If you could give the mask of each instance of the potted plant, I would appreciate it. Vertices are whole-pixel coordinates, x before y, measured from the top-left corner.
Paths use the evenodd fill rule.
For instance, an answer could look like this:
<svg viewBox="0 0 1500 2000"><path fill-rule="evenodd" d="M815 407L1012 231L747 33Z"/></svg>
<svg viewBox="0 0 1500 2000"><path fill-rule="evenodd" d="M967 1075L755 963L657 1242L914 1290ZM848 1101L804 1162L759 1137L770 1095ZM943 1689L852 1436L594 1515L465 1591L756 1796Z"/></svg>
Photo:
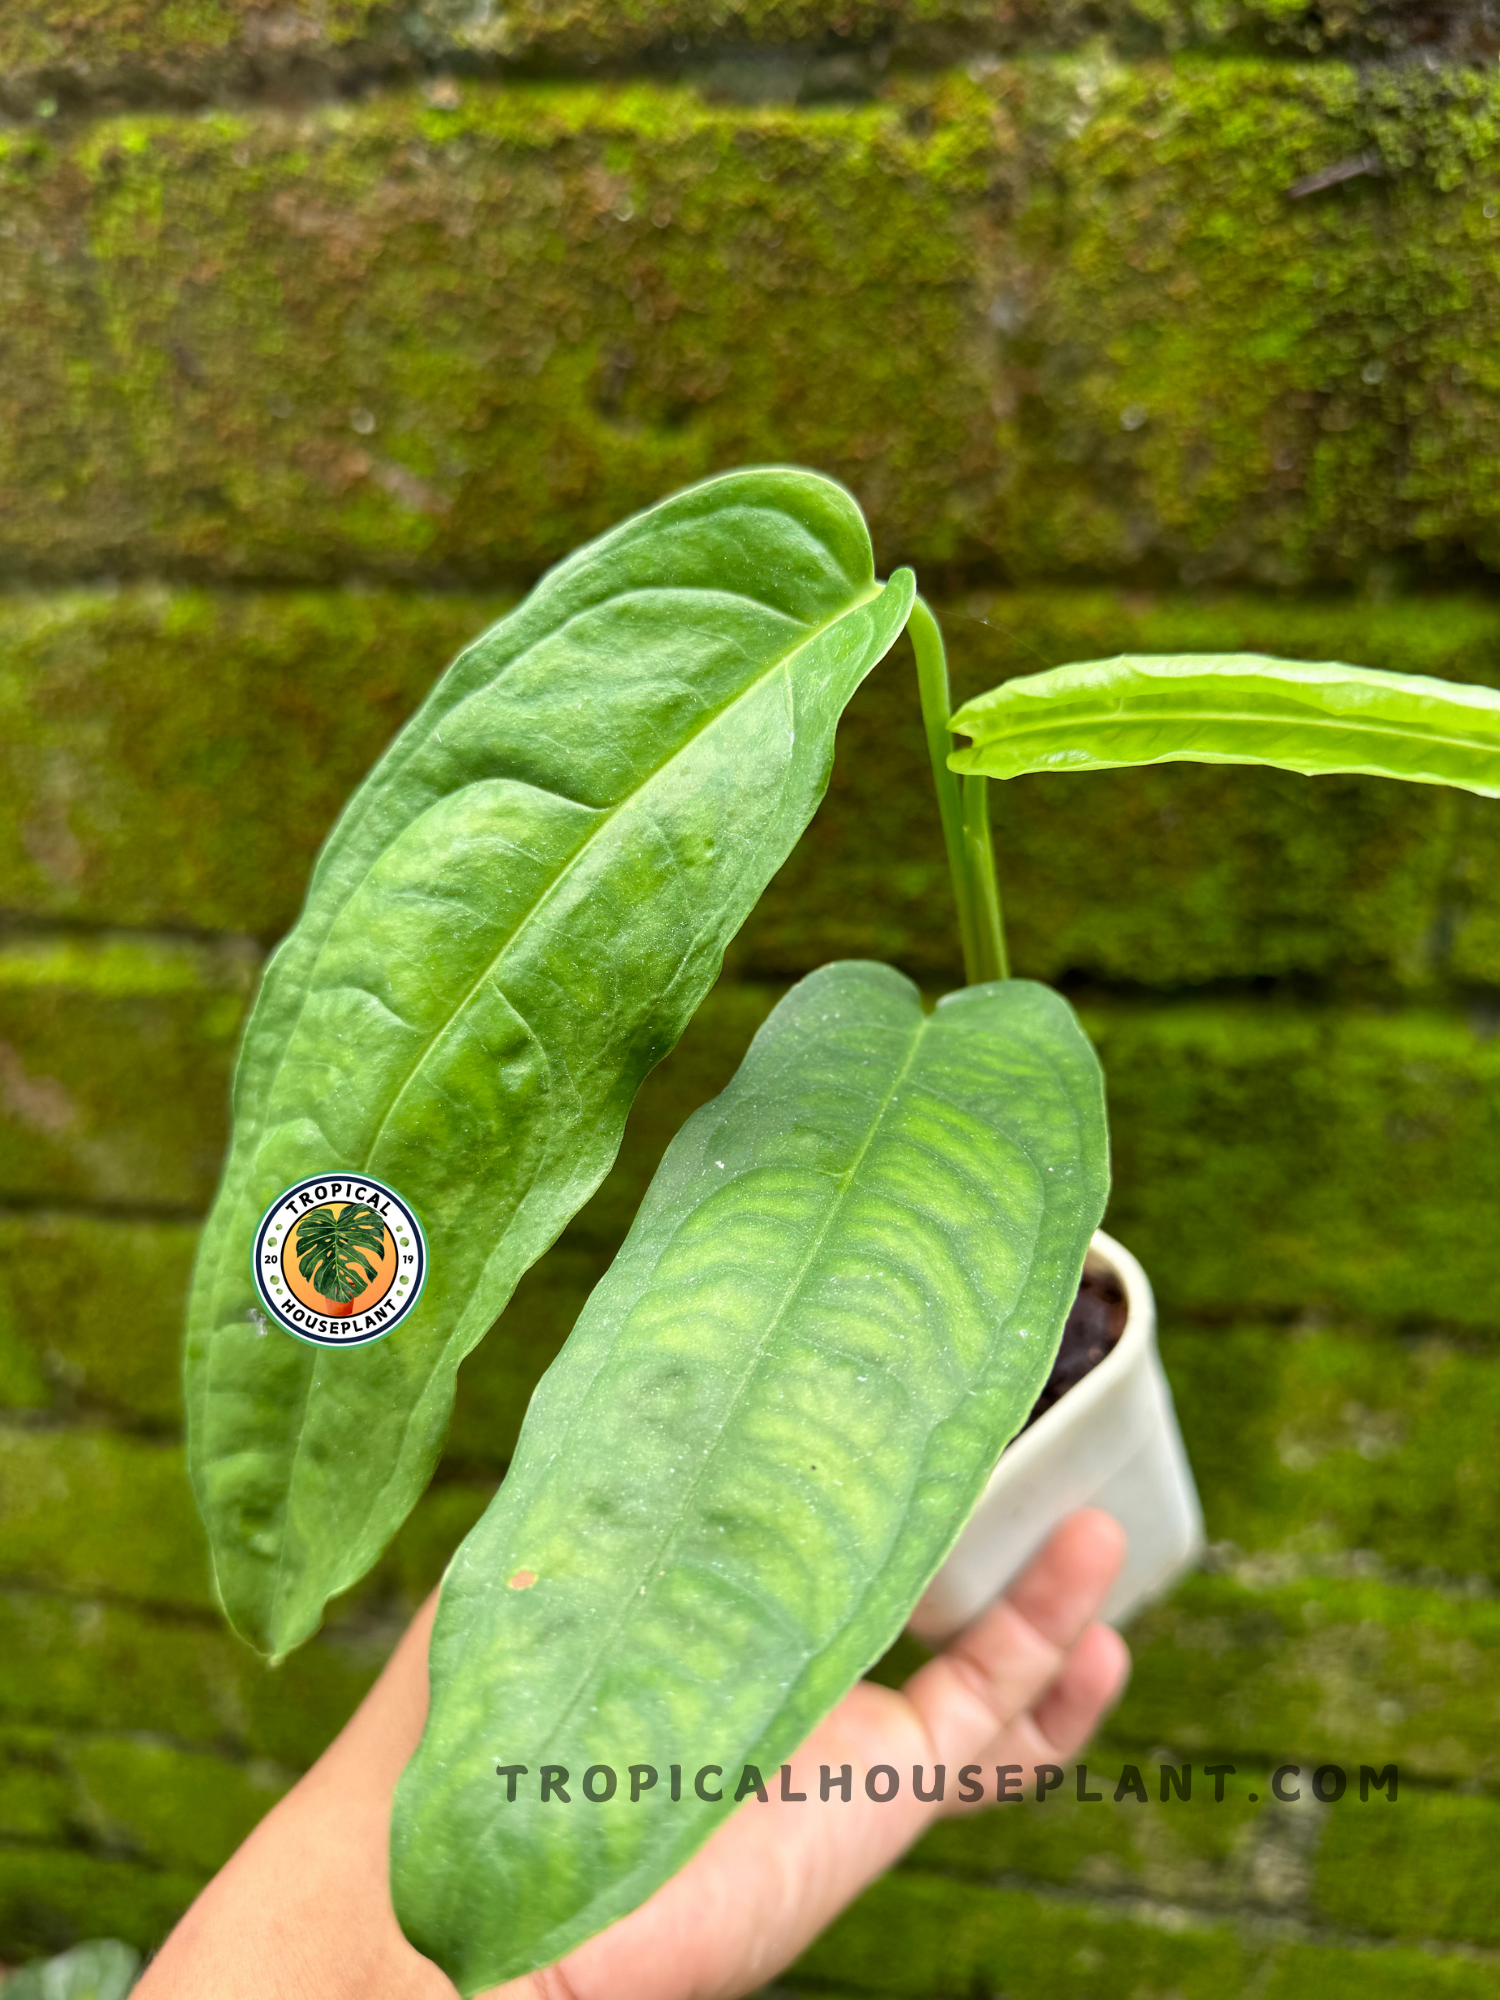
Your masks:
<svg viewBox="0 0 1500 2000"><path fill-rule="evenodd" d="M533 1399L508 1478L446 1572L430 1650L431 1712L395 1800L392 1889L406 1933L468 1993L549 1962L647 1897L793 1750L922 1604L925 1630L953 1622L1061 1512L1099 1486L1169 1471L1176 1434L1152 1356L1148 1292L1127 1254L1096 1234L1108 1193L1108 1141L1098 1060L1062 996L1008 973L986 798L991 778L1177 759L1253 762L1500 790L1500 699L1489 691L1361 670L1250 658L1099 661L1013 680L952 716L940 633L908 570L878 582L865 524L848 493L813 474L774 467L728 474L676 495L573 555L458 659L349 804L318 860L301 920L268 965L236 1070L234 1141L196 1270L186 1355L191 1469L227 1614L246 1638L278 1657L315 1630L326 1600L369 1568L427 1481L443 1440L458 1364L610 1165L635 1088L692 1017L732 936L817 807L843 705L904 629L912 634L968 982L929 1011L912 983L885 965L835 963L799 982L766 1020L733 1082L672 1141L622 1248ZM313 1207L342 1240L361 1206L380 1219L379 1280L331 1317L297 1296L287 1260ZM1092 1252L1096 1288L1127 1328L994 1471L1047 1385ZM1177 1541L1159 1550L1158 1580L1192 1549L1196 1503L1179 1477ZM1144 1447L1117 1450L1130 1411L1145 1412Z"/></svg>
<svg viewBox="0 0 1500 2000"><path fill-rule="evenodd" d="M1125 1560L1101 1612L1119 1625L1193 1566L1203 1547L1202 1512L1157 1346L1155 1303L1145 1271L1126 1248L1099 1229L1091 1240L1077 1302L1065 1327L1062 1347L1030 1420L1005 1451L949 1554L914 1610L908 1626L919 1639L938 1645L969 1622L1011 1582L1057 1524L1078 1506L1095 1505L1112 1514L1127 1532Z"/></svg>

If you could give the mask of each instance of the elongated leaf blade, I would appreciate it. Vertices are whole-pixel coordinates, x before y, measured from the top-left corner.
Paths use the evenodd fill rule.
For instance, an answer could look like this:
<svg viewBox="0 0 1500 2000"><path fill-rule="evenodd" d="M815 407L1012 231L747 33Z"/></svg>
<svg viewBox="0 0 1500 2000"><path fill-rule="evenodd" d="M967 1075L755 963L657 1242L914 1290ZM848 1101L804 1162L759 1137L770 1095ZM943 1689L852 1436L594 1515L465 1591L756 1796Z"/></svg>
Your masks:
<svg viewBox="0 0 1500 2000"><path fill-rule="evenodd" d="M1004 779L1041 771L1079 771L1178 761L1263 764L1305 774L1357 773L1451 786L1500 798L1500 691L1335 663L1304 663L1251 655L1170 657L1141 656L1072 664L1015 679L968 703L951 719L951 729L974 739L948 758L953 770Z"/></svg>
<svg viewBox="0 0 1500 2000"><path fill-rule="evenodd" d="M925 1016L915 987L887 967L851 962L814 973L780 1003L724 1095L695 1114L668 1150L628 1239L534 1398L508 1480L449 1566L431 1647L432 1706L423 1740L398 1789L392 1845L395 1904L408 1935L469 1994L555 1958L650 1895L728 1813L743 1765L772 1772L896 1635L1045 1380L1108 1187L1102 1077L1067 1003L1045 987L1016 981L965 989ZM577 1781L598 1764L614 1768L622 1788L609 1804L583 1803ZM544 1762L572 1773L571 1808L538 1799ZM727 1774L722 1803L696 1797L692 1774L711 1763ZM629 1765L651 1764L662 1780L635 1805L626 1796ZM528 1767L512 1804L496 1763ZM686 1772L678 1802L666 1782L674 1762Z"/></svg>
<svg viewBox="0 0 1500 2000"><path fill-rule="evenodd" d="M302 918L268 965L235 1075L233 1145L194 1276L187 1354L190 1466L225 1609L244 1637L280 1656L316 1629L325 1602L371 1566L426 1483L446 1432L457 1365L494 1322L515 1284L608 1171L639 1081L673 1045L718 972L724 949L809 820L826 785L837 719L856 686L902 630L913 595L909 572L879 586L863 519L844 490L812 474L776 468L728 475L678 495L577 553L458 659L348 807L318 861ZM248 1258L259 1217L284 1188L310 1174L377 1176L413 1206L427 1238L429 1277L416 1309L386 1340L342 1350L308 1346L258 1324Z"/></svg>

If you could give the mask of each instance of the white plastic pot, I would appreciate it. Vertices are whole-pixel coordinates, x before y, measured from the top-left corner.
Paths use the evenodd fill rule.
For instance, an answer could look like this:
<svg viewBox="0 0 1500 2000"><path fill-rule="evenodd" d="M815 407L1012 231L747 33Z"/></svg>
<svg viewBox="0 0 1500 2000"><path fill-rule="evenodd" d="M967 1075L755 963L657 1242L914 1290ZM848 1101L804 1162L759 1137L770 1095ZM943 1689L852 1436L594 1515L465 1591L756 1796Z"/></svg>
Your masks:
<svg viewBox="0 0 1500 2000"><path fill-rule="evenodd" d="M1103 1608L1103 1618L1117 1625L1164 1591L1198 1559L1203 1546L1203 1516L1157 1348L1155 1302L1144 1270L1131 1254L1101 1230L1093 1236L1085 1267L1112 1271L1123 1289L1128 1312L1124 1329L1111 1352L1007 1448L948 1559L913 1612L909 1628L927 1644L941 1643L973 1618L1014 1578L1064 1517L1083 1504L1099 1506L1119 1520L1129 1539L1125 1564Z"/></svg>

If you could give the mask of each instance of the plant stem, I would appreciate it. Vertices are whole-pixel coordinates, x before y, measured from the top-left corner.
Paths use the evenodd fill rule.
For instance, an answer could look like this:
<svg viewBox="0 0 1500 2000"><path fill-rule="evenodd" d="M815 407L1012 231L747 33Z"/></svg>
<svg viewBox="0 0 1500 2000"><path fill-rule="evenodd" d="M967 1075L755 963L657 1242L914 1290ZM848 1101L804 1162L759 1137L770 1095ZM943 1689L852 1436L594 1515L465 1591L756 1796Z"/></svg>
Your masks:
<svg viewBox="0 0 1500 2000"><path fill-rule="evenodd" d="M1009 970L989 816L988 779L982 775L966 775L962 781L963 826L967 868L975 897L976 964L968 983L1009 978Z"/></svg>
<svg viewBox="0 0 1500 2000"><path fill-rule="evenodd" d="M978 932L973 880L970 873L964 822L964 806L959 781L946 762L953 744L948 728L951 700L945 651L939 625L921 596L915 599L907 628L915 653L923 719L956 904L966 981L971 984L988 975L979 972Z"/></svg>

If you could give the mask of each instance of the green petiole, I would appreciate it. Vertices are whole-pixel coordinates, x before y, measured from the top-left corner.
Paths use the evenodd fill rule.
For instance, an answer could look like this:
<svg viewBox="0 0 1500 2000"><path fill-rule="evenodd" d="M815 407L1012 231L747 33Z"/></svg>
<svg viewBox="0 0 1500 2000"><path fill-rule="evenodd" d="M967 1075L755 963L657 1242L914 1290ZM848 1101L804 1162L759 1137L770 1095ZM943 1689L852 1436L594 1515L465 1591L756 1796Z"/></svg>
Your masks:
<svg viewBox="0 0 1500 2000"><path fill-rule="evenodd" d="M975 967L969 975L969 984L1009 978L1009 969L989 815L988 778L967 774L962 780L963 829L965 860L973 900L976 943Z"/></svg>
<svg viewBox="0 0 1500 2000"><path fill-rule="evenodd" d="M945 650L938 622L920 595L914 601L908 627L916 659L922 713L957 908L966 982L971 985L1008 977L1008 966L988 811L986 778L958 779L947 763L953 744L949 726L951 698Z"/></svg>

